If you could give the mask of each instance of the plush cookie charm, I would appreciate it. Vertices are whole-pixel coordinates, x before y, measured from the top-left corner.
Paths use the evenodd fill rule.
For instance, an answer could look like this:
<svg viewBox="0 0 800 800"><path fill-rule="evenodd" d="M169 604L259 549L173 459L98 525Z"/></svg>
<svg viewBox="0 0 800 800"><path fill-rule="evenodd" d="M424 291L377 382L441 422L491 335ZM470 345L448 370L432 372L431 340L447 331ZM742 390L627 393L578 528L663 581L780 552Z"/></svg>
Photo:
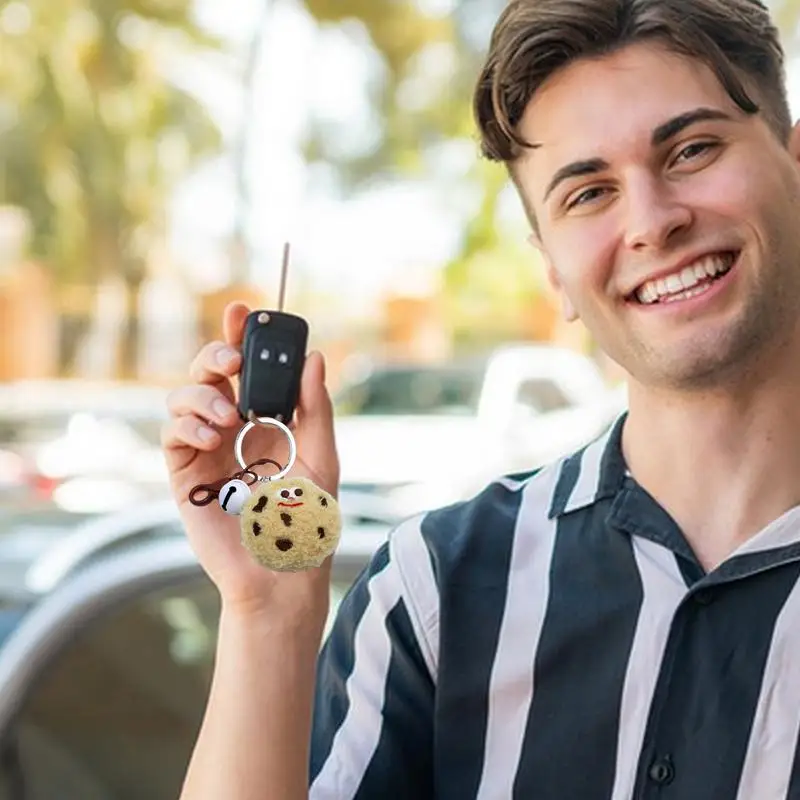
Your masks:
<svg viewBox="0 0 800 800"><path fill-rule="evenodd" d="M320 566L335 551L340 539L342 524L339 506L335 499L306 477L286 477L297 459L297 448L293 433L283 422L266 416L249 421L238 433L233 452L243 470L216 483L196 486L188 498L194 506L207 506L216 499L224 513L241 516L241 541L256 562L273 571L294 572ZM242 450L244 436L257 424L276 427L286 435L289 446L288 463L283 467L270 458L263 458L249 465L245 463ZM253 469L267 464L277 467L279 472L270 478L260 478Z"/></svg>
<svg viewBox="0 0 800 800"><path fill-rule="evenodd" d="M241 541L256 561L267 568L276 571L300 571L319 566L335 551L340 538L342 525L339 507L335 499L306 478L296 477L261 482L251 488L251 494L245 501L241 509Z"/></svg>

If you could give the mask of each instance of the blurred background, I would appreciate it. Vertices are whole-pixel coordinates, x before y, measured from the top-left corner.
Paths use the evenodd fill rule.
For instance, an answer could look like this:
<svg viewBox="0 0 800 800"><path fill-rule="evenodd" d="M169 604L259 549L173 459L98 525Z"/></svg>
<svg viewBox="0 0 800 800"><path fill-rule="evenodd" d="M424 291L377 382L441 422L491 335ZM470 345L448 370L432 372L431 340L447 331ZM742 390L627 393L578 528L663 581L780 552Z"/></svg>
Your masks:
<svg viewBox="0 0 800 800"><path fill-rule="evenodd" d="M283 244L293 245L286 307L311 321L311 346L325 352L336 405L345 530L335 572L332 609L397 519L472 495L493 476L536 468L602 432L626 404L622 376L598 354L581 324L564 326L528 237L522 210L502 167L480 160L471 111L471 89L503 0L0 0L0 798L175 798L202 712L214 653L218 599L189 552L166 488L166 473L158 444L168 390L186 380L188 363L203 343L220 336L221 311L234 298L267 308L276 306ZM771 3L788 47L791 106L797 110L800 0Z"/></svg>

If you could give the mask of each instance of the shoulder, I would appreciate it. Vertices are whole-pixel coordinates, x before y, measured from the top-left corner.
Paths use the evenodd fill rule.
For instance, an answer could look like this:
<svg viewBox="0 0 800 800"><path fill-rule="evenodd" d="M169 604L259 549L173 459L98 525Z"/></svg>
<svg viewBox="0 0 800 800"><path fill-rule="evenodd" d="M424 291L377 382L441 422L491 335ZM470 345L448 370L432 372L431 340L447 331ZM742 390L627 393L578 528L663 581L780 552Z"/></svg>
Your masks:
<svg viewBox="0 0 800 800"><path fill-rule="evenodd" d="M482 582L501 580L505 572L510 548L523 511L526 517L536 516L547 520L552 507L553 493L566 460L562 460L545 467L522 474L498 477L473 497L408 519L395 528L389 538L388 549L391 561L401 576L410 596L418 600L427 596L433 600L433 588L438 596L449 583L465 580L470 582L478 575Z"/></svg>
<svg viewBox="0 0 800 800"><path fill-rule="evenodd" d="M572 510L592 504L603 492L602 463L610 451L617 451L619 427L614 430L609 430L583 447L543 467L518 474L501 476L489 483L473 497L451 505L433 510L404 522L393 531L388 544L392 560L404 574L422 566L440 589L453 582L504 583L515 538L520 535L533 537L551 530L560 516ZM614 440L609 449L609 437Z"/></svg>

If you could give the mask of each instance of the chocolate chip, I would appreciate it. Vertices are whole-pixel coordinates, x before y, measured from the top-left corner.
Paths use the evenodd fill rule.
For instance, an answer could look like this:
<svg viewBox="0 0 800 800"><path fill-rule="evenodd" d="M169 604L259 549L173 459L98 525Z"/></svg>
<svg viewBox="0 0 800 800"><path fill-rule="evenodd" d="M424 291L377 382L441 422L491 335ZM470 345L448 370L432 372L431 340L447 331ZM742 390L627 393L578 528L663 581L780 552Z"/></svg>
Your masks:
<svg viewBox="0 0 800 800"><path fill-rule="evenodd" d="M321 539L325 538L326 533L324 527L318 527L317 531L318 533L318 537Z"/></svg>
<svg viewBox="0 0 800 800"><path fill-rule="evenodd" d="M268 500L267 496L262 496L254 507L253 510L254 512L259 513L263 511L267 504Z"/></svg>
<svg viewBox="0 0 800 800"><path fill-rule="evenodd" d="M324 507L328 507L328 503L327 498L323 497L325 496L320 496L319 501L320 499L320 504Z"/></svg>
<svg viewBox="0 0 800 800"><path fill-rule="evenodd" d="M283 552L290 550L293 546L292 541L287 539L278 539L275 544L278 549Z"/></svg>
<svg viewBox="0 0 800 800"><path fill-rule="evenodd" d="M252 528L254 536L258 536L262 533L262 529L259 523L255 522L254 522L252 526Z"/></svg>
<svg viewBox="0 0 800 800"><path fill-rule="evenodd" d="M281 518L285 526L289 527L292 523L292 518L290 514L285 512L281 514Z"/></svg>

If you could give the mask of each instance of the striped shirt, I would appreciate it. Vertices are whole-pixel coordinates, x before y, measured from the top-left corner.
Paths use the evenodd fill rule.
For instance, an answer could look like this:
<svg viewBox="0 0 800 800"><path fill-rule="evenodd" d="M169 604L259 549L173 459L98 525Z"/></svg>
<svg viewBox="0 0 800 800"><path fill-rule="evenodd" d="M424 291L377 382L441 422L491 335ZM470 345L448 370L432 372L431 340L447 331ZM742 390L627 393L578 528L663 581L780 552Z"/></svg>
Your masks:
<svg viewBox="0 0 800 800"><path fill-rule="evenodd" d="M673 519L627 474L621 450L622 417L604 436L578 453L521 480L498 480L473 499L402 523L349 592L322 652L319 665L311 764L311 799L564 800L800 800L800 506L772 522L711 573L705 573Z"/></svg>

